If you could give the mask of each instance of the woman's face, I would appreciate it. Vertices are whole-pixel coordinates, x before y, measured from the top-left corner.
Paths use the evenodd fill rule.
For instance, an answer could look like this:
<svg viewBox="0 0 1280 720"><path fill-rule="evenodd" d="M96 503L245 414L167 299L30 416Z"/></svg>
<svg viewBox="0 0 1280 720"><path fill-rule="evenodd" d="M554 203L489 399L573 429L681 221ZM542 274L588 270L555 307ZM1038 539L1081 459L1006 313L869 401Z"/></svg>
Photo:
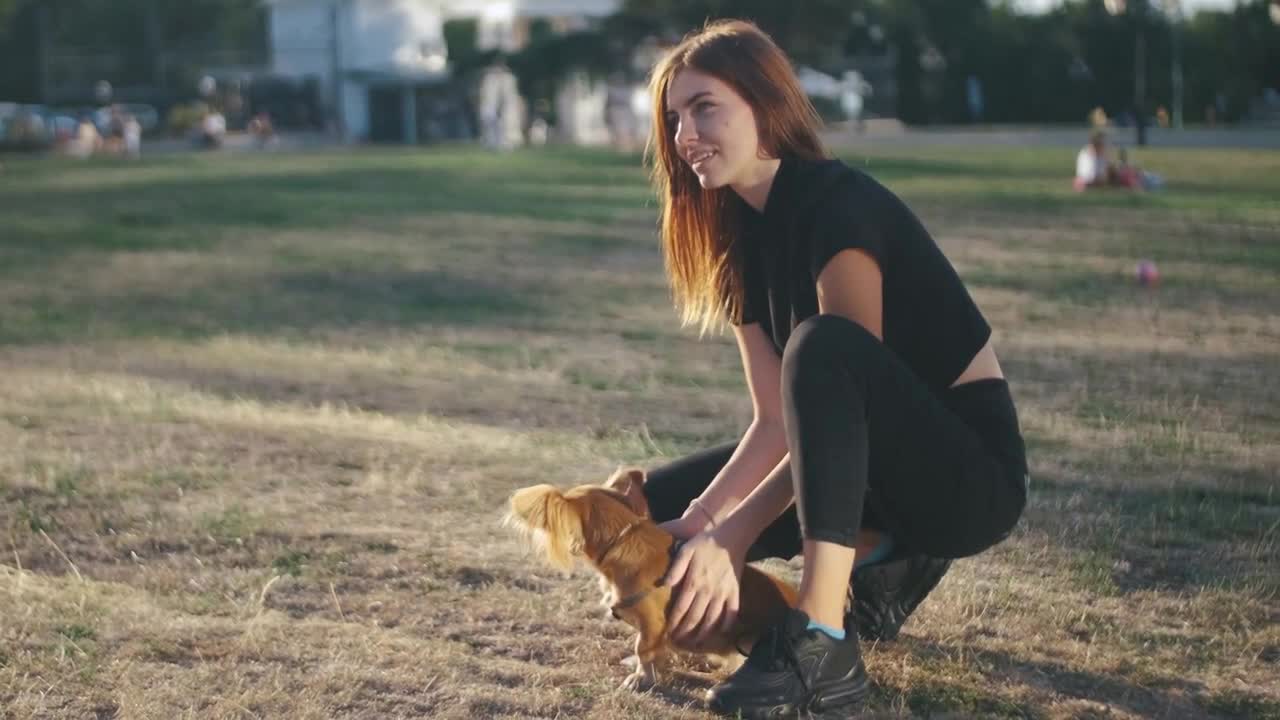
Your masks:
<svg viewBox="0 0 1280 720"><path fill-rule="evenodd" d="M703 188L708 189L748 182L758 174L758 165L762 162L757 125L751 106L727 84L708 74L686 68L677 73L668 87L666 100L667 128L674 133L674 143L680 158L690 166Z"/></svg>

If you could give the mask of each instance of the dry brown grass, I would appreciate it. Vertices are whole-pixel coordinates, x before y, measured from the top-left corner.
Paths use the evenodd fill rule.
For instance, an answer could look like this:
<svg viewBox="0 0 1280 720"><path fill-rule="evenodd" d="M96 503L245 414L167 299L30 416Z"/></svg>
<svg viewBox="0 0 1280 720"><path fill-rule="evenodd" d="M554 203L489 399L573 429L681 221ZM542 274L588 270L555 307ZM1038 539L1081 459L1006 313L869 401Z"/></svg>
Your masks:
<svg viewBox="0 0 1280 720"><path fill-rule="evenodd" d="M0 214L15 219L0 241L0 717L83 718L702 718L697 680L639 697L618 691L631 632L599 617L597 586L584 569L567 578L546 567L499 523L506 495L521 485L602 480L619 462L650 464L735 436L750 413L735 352L726 337L700 340L673 327L640 171L629 158L569 152L501 158L455 150L434 153L163 160L137 166L31 166L28 185L0 188ZM1280 211L1259 188L1280 166L1268 157L1153 155L1174 181L1167 195L1145 199L1077 198L1062 190L1054 154L937 152L912 158L872 154L865 162L919 208L997 328L996 341L1016 395L1031 453L1034 496L1024 522L1010 542L958 564L893 645L867 648L875 712L886 716L1110 717L1280 717L1280 571L1275 560L1280 519L1280 379ZM1135 287L1128 276L1137 257L1156 257L1166 280L1155 292ZM1196 177L1220 180L1221 207L1206 186L1179 189L1178 171L1194 167Z"/></svg>

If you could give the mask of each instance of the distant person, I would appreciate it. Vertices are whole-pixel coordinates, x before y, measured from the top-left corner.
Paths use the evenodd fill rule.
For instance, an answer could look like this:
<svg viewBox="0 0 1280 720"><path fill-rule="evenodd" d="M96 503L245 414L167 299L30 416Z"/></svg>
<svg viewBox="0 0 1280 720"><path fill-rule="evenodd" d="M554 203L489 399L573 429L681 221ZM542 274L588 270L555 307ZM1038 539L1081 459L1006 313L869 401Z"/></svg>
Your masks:
<svg viewBox="0 0 1280 720"><path fill-rule="evenodd" d="M635 125L637 136L640 143L644 144L644 139L648 137L651 131L651 121L652 117L651 100L648 88L643 84L637 84L632 89L630 100L630 108Z"/></svg>
<svg viewBox="0 0 1280 720"><path fill-rule="evenodd" d="M1133 188L1141 187L1140 171L1135 167L1129 163L1128 154L1124 147L1118 150L1118 160L1114 168L1116 184L1121 186Z"/></svg>
<svg viewBox="0 0 1280 720"><path fill-rule="evenodd" d="M852 122L859 133L865 131L865 100L872 92L872 86L865 81L861 73L855 70L849 70L844 73L841 81L839 100L842 112L847 120Z"/></svg>
<svg viewBox="0 0 1280 720"><path fill-rule="evenodd" d="M606 87L605 116L604 120L609 132L612 146L619 151L630 151L635 149L637 138L633 112L631 108L631 88L619 72L612 77Z"/></svg>
<svg viewBox="0 0 1280 720"><path fill-rule="evenodd" d="M984 98L981 80L975 75L969 75L966 80L966 100L970 115L971 122L977 123L981 121L983 117L984 105Z"/></svg>
<svg viewBox="0 0 1280 720"><path fill-rule="evenodd" d="M264 149L275 143L276 135L270 114L264 110L253 116L248 125L248 130L254 141L255 146L259 149Z"/></svg>
<svg viewBox="0 0 1280 720"><path fill-rule="evenodd" d="M1128 152L1122 147L1118 152L1118 162L1116 168L1116 174L1121 186L1133 189L1148 190L1154 190L1163 187L1164 181L1160 175L1142 169L1129 163Z"/></svg>
<svg viewBox="0 0 1280 720"><path fill-rule="evenodd" d="M124 153L124 129L125 119L119 105L112 104L107 111L106 132L102 140L102 149L104 153L111 155L120 155Z"/></svg>
<svg viewBox="0 0 1280 720"><path fill-rule="evenodd" d="M1093 188L1117 186L1121 185L1116 165L1109 159L1105 131L1095 129L1090 135L1089 142L1077 153L1074 186L1078 191Z"/></svg>
<svg viewBox="0 0 1280 720"><path fill-rule="evenodd" d="M129 114L124 118L122 125L123 147L124 154L129 158L136 159L141 157L141 149L142 127L136 116Z"/></svg>
<svg viewBox="0 0 1280 720"><path fill-rule="evenodd" d="M82 159L90 157L100 150L102 143L102 138L96 127L88 115L82 115L77 125L75 135L68 145L68 154Z"/></svg>
<svg viewBox="0 0 1280 720"><path fill-rule="evenodd" d="M1105 132L1096 130L1091 133L1089 142L1079 151L1076 161L1076 170L1073 186L1078 191L1096 188L1117 187L1137 190L1150 189L1158 186L1163 183L1158 177L1129 164L1127 152L1121 149L1119 163L1113 162L1109 156Z"/></svg>
<svg viewBox="0 0 1280 720"><path fill-rule="evenodd" d="M550 114L550 103L545 99L539 99L534 103L529 130L529 143L534 146L541 146L546 145L549 139L550 127L548 118Z"/></svg>
<svg viewBox="0 0 1280 720"><path fill-rule="evenodd" d="M503 61L499 60L484 73L479 86L479 114L484 144L488 147L501 150L511 149L516 143L523 123L521 101L515 76Z"/></svg>
<svg viewBox="0 0 1280 720"><path fill-rule="evenodd" d="M200 124L198 143L203 149L216 149L221 148L225 139L226 129L226 121L222 113L215 110L205 112Z"/></svg>

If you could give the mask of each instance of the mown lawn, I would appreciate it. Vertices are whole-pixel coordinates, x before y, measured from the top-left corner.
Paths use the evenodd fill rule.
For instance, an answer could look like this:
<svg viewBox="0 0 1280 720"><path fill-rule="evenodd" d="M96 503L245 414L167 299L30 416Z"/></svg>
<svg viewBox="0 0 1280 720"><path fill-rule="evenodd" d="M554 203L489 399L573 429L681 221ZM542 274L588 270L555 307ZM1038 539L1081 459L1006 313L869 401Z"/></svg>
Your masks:
<svg viewBox="0 0 1280 720"><path fill-rule="evenodd" d="M596 482L622 462L650 466L741 433L751 409L730 337L700 338L674 323L654 234L656 211L638 157L560 149L497 155L467 148L159 157L136 164L5 159L0 195L0 718L433 717L703 718L696 681L638 697L619 690L630 630L600 619L595 581L584 568L567 578L544 566L500 520L508 493L526 484ZM958 564L894 644L866 648L877 712L886 716L1280 718L1280 312L1280 155L1229 151L1148 151L1135 159L1167 176L1169 189L1153 195L1070 192L1071 151L986 148L844 152L908 200L932 229L995 327L997 348L1018 402L1031 459L1033 496L1023 524L1007 544ZM1136 261L1155 260L1163 281L1152 290L1133 282Z"/></svg>

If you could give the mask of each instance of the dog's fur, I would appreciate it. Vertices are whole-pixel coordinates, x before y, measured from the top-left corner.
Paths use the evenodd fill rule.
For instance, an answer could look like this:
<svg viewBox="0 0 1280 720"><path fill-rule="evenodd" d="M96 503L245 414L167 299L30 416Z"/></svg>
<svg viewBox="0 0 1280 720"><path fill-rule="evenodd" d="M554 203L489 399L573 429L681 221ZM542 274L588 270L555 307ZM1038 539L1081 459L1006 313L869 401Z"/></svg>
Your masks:
<svg viewBox="0 0 1280 720"><path fill-rule="evenodd" d="M648 518L648 505L643 493L644 474L640 470L620 469L603 485L582 485L566 491L544 484L518 490L510 499L509 522L535 533L552 565L568 571L578 557L590 563L608 586L606 597L616 616L639 630L635 644L636 670L623 684L630 689L646 689L657 682L657 662L673 649L728 657L755 642L761 631L797 600L795 588L749 565L744 568L740 590L740 607L736 625L726 633L718 631L697 648L675 647L668 634L667 613L673 590L659 584L669 567L676 539ZM630 600L626 607L616 605L618 598Z"/></svg>

